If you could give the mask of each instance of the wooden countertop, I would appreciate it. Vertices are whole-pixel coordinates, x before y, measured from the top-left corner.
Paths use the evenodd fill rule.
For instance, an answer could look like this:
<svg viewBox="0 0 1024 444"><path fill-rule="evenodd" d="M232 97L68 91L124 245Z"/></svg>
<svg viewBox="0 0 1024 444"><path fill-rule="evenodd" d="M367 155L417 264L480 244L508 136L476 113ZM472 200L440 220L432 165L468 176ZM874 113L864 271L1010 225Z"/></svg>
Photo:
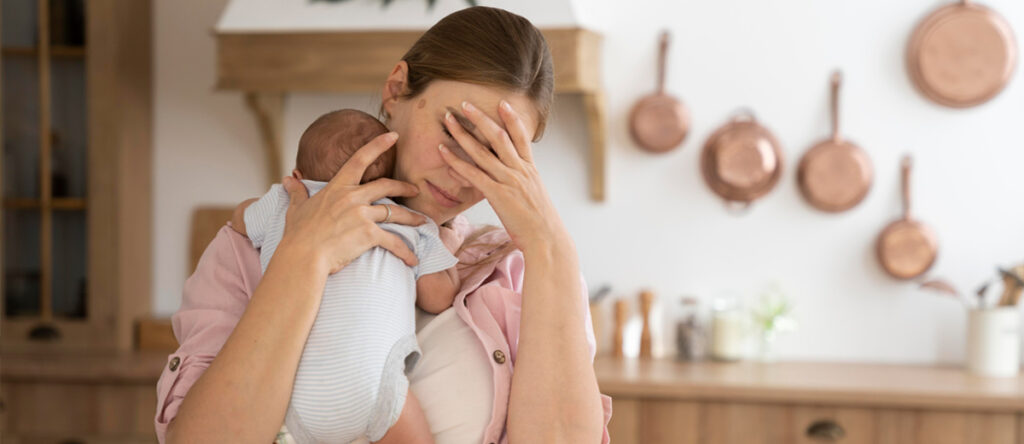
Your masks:
<svg viewBox="0 0 1024 444"><path fill-rule="evenodd" d="M973 376L958 367L943 367L876 364L790 362L764 363L720 363L716 362L682 363L667 359L643 360L599 357L595 360L595 370L602 393L619 398L651 398L693 400L716 400L785 403L819 403L838 405L1024 412L1024 377L1000 379Z"/></svg>
<svg viewBox="0 0 1024 444"><path fill-rule="evenodd" d="M168 353L158 352L112 353L20 353L6 352L0 354L0 378L5 382L43 381L50 382L87 382L148 383L155 384L167 362Z"/></svg>

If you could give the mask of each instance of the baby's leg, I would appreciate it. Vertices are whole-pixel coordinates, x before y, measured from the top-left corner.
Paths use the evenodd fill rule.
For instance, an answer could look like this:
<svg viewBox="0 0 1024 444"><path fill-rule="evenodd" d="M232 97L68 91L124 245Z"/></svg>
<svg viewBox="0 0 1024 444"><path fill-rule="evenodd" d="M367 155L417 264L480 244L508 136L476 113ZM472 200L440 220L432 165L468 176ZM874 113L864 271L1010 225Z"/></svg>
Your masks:
<svg viewBox="0 0 1024 444"><path fill-rule="evenodd" d="M409 390L401 414L397 421L376 444L433 444L434 441L424 414L420 405L411 390Z"/></svg>

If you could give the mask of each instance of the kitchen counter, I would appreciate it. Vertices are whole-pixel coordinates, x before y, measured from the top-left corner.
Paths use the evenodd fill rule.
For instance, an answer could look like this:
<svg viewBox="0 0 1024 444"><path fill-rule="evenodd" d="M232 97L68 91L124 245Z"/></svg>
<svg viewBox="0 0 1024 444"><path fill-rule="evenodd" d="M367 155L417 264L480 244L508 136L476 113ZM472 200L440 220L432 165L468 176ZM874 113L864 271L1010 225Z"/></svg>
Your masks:
<svg viewBox="0 0 1024 444"><path fill-rule="evenodd" d="M682 363L667 359L642 360L601 357L595 360L595 369L602 392L611 396L704 400L708 399L742 401L816 403L821 402L851 406L918 407L947 409L1024 412L1024 378L993 379L974 376L957 367L846 363L796 362L759 363L751 362L729 363L712 362Z"/></svg>

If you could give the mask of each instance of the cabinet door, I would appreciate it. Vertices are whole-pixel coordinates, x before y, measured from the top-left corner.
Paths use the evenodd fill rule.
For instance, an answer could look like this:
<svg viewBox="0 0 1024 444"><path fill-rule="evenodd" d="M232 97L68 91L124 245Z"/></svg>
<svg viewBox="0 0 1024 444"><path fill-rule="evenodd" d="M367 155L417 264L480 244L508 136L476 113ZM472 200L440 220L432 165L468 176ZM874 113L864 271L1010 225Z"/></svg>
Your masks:
<svg viewBox="0 0 1024 444"><path fill-rule="evenodd" d="M702 405L703 417L701 427L702 444L771 444L792 443L796 441L793 426L793 412L791 408L778 405L718 402L707 402Z"/></svg>
<svg viewBox="0 0 1024 444"><path fill-rule="evenodd" d="M994 444L1018 444L1017 429L1017 416L1013 414L962 412L881 410L877 412L879 444L973 444L977 443Z"/></svg>
<svg viewBox="0 0 1024 444"><path fill-rule="evenodd" d="M831 442L845 444L1024 444L1018 437L1018 417L1014 414L904 410L744 403L708 402L701 406L704 415L701 427L702 444L814 444Z"/></svg>
<svg viewBox="0 0 1024 444"><path fill-rule="evenodd" d="M695 402L688 402L665 400L644 400L641 405L640 428L640 442L644 444L698 444L699 428L699 405Z"/></svg>
<svg viewBox="0 0 1024 444"><path fill-rule="evenodd" d="M667 400L646 400L615 397L613 405L613 414L609 424L609 432L612 444L698 444L699 428L699 403Z"/></svg>

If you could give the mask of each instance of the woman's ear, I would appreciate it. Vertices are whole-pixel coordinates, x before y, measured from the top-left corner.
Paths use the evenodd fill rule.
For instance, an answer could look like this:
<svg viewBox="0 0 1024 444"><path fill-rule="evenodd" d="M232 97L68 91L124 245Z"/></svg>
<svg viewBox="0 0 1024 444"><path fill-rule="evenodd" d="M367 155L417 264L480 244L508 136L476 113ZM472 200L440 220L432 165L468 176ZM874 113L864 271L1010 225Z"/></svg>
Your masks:
<svg viewBox="0 0 1024 444"><path fill-rule="evenodd" d="M408 65L406 61L400 61L395 66L392 71L388 76L386 80L382 95L382 106L385 112L390 115L395 104L403 95L406 90L408 70Z"/></svg>

